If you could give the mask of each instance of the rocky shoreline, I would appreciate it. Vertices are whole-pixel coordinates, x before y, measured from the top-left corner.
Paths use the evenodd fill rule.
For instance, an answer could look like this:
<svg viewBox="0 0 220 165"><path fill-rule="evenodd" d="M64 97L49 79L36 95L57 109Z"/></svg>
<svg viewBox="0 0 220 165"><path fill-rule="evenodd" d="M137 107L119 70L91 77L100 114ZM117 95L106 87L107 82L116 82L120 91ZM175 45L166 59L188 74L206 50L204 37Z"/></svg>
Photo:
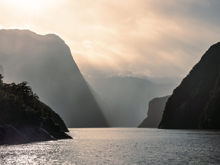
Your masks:
<svg viewBox="0 0 220 165"><path fill-rule="evenodd" d="M71 137L64 132L56 132L56 137L55 137L46 131L45 129L38 127L31 126L19 128L14 127L10 125L1 125L0 128L0 145L9 145L22 144L34 142L48 141L52 140L67 139L71 139Z"/></svg>

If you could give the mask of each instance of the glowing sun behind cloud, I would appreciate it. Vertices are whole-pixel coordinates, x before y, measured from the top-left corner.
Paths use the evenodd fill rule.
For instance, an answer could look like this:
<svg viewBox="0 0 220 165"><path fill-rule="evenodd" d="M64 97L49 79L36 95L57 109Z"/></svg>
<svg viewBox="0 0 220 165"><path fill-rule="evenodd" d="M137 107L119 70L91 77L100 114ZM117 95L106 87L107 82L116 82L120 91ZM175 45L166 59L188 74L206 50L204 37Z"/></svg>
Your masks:
<svg viewBox="0 0 220 165"><path fill-rule="evenodd" d="M88 77L96 75L129 75L155 77L184 77L195 63L199 60L206 49L214 43L219 41L220 35L220 16L220 0L214 0L210 1L204 0L169 0L165 1L155 0L125 0L127 1L120 0L51 0L0 0L0 29L29 29L40 34L54 33L58 35L70 46L72 54L82 73Z"/></svg>
<svg viewBox="0 0 220 165"><path fill-rule="evenodd" d="M7 4L5 5L9 5L7 6L11 7L15 10L19 10L25 12L29 12L27 13L32 14L32 12L39 12L43 10L45 10L49 7L52 2L52 0L8 0L4 2Z"/></svg>

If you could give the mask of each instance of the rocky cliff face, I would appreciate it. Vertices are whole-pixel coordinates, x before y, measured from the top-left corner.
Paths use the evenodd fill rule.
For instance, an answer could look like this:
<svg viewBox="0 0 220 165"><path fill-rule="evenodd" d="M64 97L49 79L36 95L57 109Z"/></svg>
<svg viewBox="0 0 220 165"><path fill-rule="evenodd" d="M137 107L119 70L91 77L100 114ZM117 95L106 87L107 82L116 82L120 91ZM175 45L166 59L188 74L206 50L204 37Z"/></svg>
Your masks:
<svg viewBox="0 0 220 165"><path fill-rule="evenodd" d="M31 85L33 89L39 96L41 100L45 102L57 112L66 122L69 127L103 127L107 126L106 122L98 105L89 88L88 84L84 79L72 57L69 47L65 43L64 41L57 36L52 34L44 35L39 35L29 31L21 30L0 30L0 65L3 66L5 79L10 82L17 82L26 81Z"/></svg>
<svg viewBox="0 0 220 165"><path fill-rule="evenodd" d="M159 125L162 118L165 106L167 101L169 97L170 96L166 96L164 97L156 98L150 101L149 104L148 112L147 117L139 126L141 128L158 128Z"/></svg>
<svg viewBox="0 0 220 165"><path fill-rule="evenodd" d="M195 65L189 74L175 90L174 90L172 95L167 102L162 120L160 124L160 128L174 128L195 129L199 128L218 129L220 128L220 42L210 47L210 48L204 55L201 59L198 64Z"/></svg>

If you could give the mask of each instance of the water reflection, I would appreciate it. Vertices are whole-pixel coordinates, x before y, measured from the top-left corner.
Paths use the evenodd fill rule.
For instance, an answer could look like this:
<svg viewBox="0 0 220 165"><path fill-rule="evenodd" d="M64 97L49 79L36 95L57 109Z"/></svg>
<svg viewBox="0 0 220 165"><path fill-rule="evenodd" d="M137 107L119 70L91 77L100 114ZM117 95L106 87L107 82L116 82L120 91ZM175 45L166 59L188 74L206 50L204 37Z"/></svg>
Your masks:
<svg viewBox="0 0 220 165"><path fill-rule="evenodd" d="M167 130L150 129L120 128L108 128L106 129L71 129L71 135L75 138L72 140L65 140L36 143L22 145L6 146L0 146L0 164L81 164L156 164L189 164L187 163L196 164L209 164L207 163L218 164L220 161L220 132L202 131Z"/></svg>

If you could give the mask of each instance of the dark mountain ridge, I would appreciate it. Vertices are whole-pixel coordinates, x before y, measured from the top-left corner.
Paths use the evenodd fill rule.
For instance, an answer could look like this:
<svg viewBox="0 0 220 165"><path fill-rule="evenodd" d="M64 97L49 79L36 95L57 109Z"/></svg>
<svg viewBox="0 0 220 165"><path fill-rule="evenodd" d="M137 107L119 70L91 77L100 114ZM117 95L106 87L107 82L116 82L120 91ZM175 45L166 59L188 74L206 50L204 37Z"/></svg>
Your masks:
<svg viewBox="0 0 220 165"><path fill-rule="evenodd" d="M190 129L196 129L200 128L211 129L220 129L220 43L217 43L209 48L207 52L203 56L200 61L196 64L187 76L183 80L181 84L174 90L172 95L169 99L166 105L162 120L159 127L162 128Z"/></svg>

